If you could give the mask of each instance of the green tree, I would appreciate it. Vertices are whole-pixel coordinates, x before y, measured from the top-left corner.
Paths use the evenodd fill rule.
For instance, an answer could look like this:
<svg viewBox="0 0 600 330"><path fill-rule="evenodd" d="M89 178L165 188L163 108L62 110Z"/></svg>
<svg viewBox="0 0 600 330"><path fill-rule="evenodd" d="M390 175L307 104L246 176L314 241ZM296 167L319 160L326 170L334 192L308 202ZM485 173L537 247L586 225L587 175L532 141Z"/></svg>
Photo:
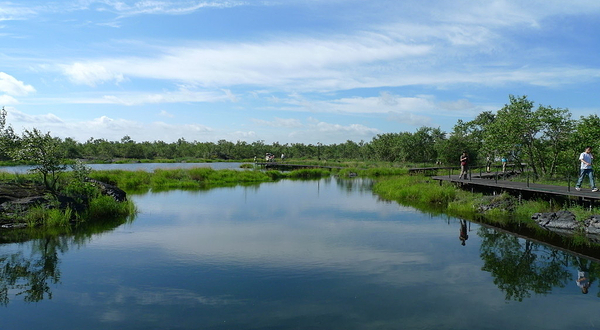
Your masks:
<svg viewBox="0 0 600 330"><path fill-rule="evenodd" d="M571 165L573 170L579 171L579 161L577 160L580 153L583 152L586 146L592 146L594 150L594 154L598 153L600 149L600 117L595 114L587 116L583 116L575 122L573 132L570 136L569 142L570 148L566 149L567 157L566 163ZM595 162L599 162L597 158Z"/></svg>
<svg viewBox="0 0 600 330"><path fill-rule="evenodd" d="M575 158L570 158L573 156L563 151L571 149L569 147L574 126L574 122L568 109L564 109L541 106L535 112L542 125L541 130L542 133L540 137L535 143L541 170L545 174L553 176L559 171L564 174L568 171Z"/></svg>
<svg viewBox="0 0 600 330"><path fill-rule="evenodd" d="M11 154L13 150L17 149L19 140L18 136L14 133L13 126L7 125L6 119L7 113L4 107L0 110L0 159L7 160L12 158Z"/></svg>
<svg viewBox="0 0 600 330"><path fill-rule="evenodd" d="M517 97L509 95L510 102L497 112L495 120L486 126L485 139L489 149L495 150L502 156L510 156L517 162L527 161L531 168L535 174L539 174L538 164L534 142L542 127L542 124L533 109L533 102L528 100L526 96Z"/></svg>
<svg viewBox="0 0 600 330"><path fill-rule="evenodd" d="M21 139L20 148L13 151L13 159L32 162L36 165L33 170L41 175L43 182L48 189L52 191L56 191L56 184L60 176L67 167L63 162L64 152L61 146L60 140L51 136L49 132L43 133L35 128L32 130L25 130Z"/></svg>

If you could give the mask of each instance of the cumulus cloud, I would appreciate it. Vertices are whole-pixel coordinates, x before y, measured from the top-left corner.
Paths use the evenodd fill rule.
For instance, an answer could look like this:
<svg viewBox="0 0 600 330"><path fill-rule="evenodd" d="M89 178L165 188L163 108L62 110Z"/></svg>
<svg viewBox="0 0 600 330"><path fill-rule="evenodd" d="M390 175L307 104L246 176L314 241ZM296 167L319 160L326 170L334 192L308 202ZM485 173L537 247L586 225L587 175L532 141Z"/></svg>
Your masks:
<svg viewBox="0 0 600 330"><path fill-rule="evenodd" d="M4 72L0 72L0 92L3 92L9 95L18 96L26 95L32 93L36 91L34 87L26 84L18 80L12 76Z"/></svg>

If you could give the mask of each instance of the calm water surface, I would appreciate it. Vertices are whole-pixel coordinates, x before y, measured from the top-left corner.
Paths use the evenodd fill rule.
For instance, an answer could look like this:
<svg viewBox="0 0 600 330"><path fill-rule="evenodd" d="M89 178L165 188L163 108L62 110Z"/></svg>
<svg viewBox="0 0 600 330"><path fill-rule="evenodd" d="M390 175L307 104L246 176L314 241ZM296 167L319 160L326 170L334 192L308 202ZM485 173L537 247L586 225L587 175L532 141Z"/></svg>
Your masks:
<svg viewBox="0 0 600 330"><path fill-rule="evenodd" d="M464 247L459 239L462 223L457 219L425 214L408 207L382 201L372 194L369 181L329 179L315 181L284 181L251 187L222 188L199 192L175 191L131 196L141 212L134 221L85 239L63 238L0 245L0 262L5 305L0 307L1 329L410 329L591 329L600 327L599 279L593 280L587 295L576 284L578 270L585 266L593 274L599 266L586 260L474 224L465 223L467 238Z"/></svg>
<svg viewBox="0 0 600 330"><path fill-rule="evenodd" d="M222 169L240 169L240 165L244 163L234 162L216 162L212 163L139 163L117 164L89 164L88 166L94 170L129 170L134 171L138 170L153 171L156 169L175 169L179 168L186 169L200 167L209 167L217 170ZM0 171L11 173L26 173L35 166L19 165L17 166L0 166ZM66 170L70 170L69 166Z"/></svg>

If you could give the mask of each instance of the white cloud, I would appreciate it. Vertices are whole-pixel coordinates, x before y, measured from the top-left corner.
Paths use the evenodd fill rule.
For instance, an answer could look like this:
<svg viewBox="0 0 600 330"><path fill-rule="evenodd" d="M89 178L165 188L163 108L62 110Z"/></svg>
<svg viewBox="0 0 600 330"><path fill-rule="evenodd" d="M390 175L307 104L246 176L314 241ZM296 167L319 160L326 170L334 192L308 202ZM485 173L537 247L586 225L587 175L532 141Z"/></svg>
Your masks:
<svg viewBox="0 0 600 330"><path fill-rule="evenodd" d="M4 72L0 72L0 92L3 92L9 95L20 96L35 92L36 91L34 87L30 85L27 85L21 81L18 80L12 76Z"/></svg>
<svg viewBox="0 0 600 330"><path fill-rule="evenodd" d="M229 0L227 1L148 1L134 1L130 4L125 1L117 1L111 2L101 1L100 3L108 6L107 9L116 13L122 18L125 17L139 15L178 15L189 14L201 9L208 8L231 8L246 5L249 3L242 1L233 1Z"/></svg>
<svg viewBox="0 0 600 330"><path fill-rule="evenodd" d="M209 86L219 87L239 85L260 85L317 89L319 88L332 89L360 84L346 72L348 66L362 65L377 62L422 56L431 51L430 46L403 43L383 35L363 34L365 35L343 36L323 39L299 38L257 43L214 44L209 46L174 47L164 50L163 55L152 58L144 57L117 58L94 61L79 62L61 66L65 75L73 82L91 86L111 80L122 81L124 77L180 81ZM349 83L343 83L349 78Z"/></svg>
<svg viewBox="0 0 600 330"><path fill-rule="evenodd" d="M65 100L63 102L74 104L116 104L129 106L149 104L170 103L199 102L218 102L231 100L231 97L226 94L219 93L218 91L212 92L201 92L184 89L177 90L179 91L156 93L132 92L126 92L110 95L104 95L100 97L76 98Z"/></svg>
<svg viewBox="0 0 600 330"><path fill-rule="evenodd" d="M323 113L350 114L378 114L401 113L410 111L421 112L426 112L436 110L435 104L431 97L424 95L412 97L405 97L393 94L384 90L378 97L360 97L344 98L321 101L314 101L312 102L304 100L290 99L280 100L280 102L294 107L282 107L281 110L296 111L303 111Z"/></svg>
<svg viewBox="0 0 600 330"><path fill-rule="evenodd" d="M293 131L288 134L289 140L305 143L312 143L309 141L318 141L325 144L335 143L339 143L340 141L353 140L357 141L362 139L365 140L369 140L374 136L382 132L378 129L369 127L359 124L342 125L329 123L320 121L314 118L309 118L308 120L309 124L303 127L302 129Z"/></svg>
<svg viewBox="0 0 600 330"><path fill-rule="evenodd" d="M475 105L468 100L464 99L460 99L460 100L444 102L440 102L439 104L440 108L451 111L460 111L472 109L476 107Z"/></svg>
<svg viewBox="0 0 600 330"><path fill-rule="evenodd" d="M174 115L164 110L160 110L162 111L159 114L159 116L165 117L174 118Z"/></svg>
<svg viewBox="0 0 600 330"><path fill-rule="evenodd" d="M9 2L2 2L0 5L0 21L18 20L22 20L35 15L36 13L36 9L24 6L20 6L17 4Z"/></svg>
<svg viewBox="0 0 600 330"><path fill-rule="evenodd" d="M389 115L389 119L397 122L406 124L417 127L424 126L430 126L432 122L432 118L428 116L405 112L401 112L399 113L394 113Z"/></svg>
<svg viewBox="0 0 600 330"><path fill-rule="evenodd" d="M226 96L230 101L235 103L239 101L239 100L236 95L233 95L235 94L230 91L232 90L226 89L221 90L224 92Z"/></svg>
<svg viewBox="0 0 600 330"><path fill-rule="evenodd" d="M14 97L7 95L0 95L0 107L6 105L15 105L19 103Z"/></svg>
<svg viewBox="0 0 600 330"><path fill-rule="evenodd" d="M71 65L62 66L64 74L73 82L77 84L83 84L94 87L98 84L110 81L114 81L118 83L124 80L123 75L119 73L114 73L110 71L105 67L99 64L91 63L80 63L78 62Z"/></svg>
<svg viewBox="0 0 600 330"><path fill-rule="evenodd" d="M62 119L53 114L37 115L30 115L17 110L13 108L6 108L8 121L12 123L23 123L32 124L32 123L36 124L40 123L42 124L57 123L63 123Z"/></svg>
<svg viewBox="0 0 600 330"><path fill-rule="evenodd" d="M281 128L295 128L302 127L303 125L300 120L292 118L288 118L286 119L282 118L278 118L276 117L273 121L269 121L257 119L252 119L253 122L259 125L263 126L267 126Z"/></svg>
<svg viewBox="0 0 600 330"><path fill-rule="evenodd" d="M86 121L69 121L61 119L53 115L41 116L30 116L14 110L9 112L9 120L15 129L27 129L31 126L35 127L43 131L49 131L54 136L63 138L70 137L82 142L87 140L92 137L106 139L110 141L119 141L123 136L128 135L134 140L140 142L161 140L167 142L173 142L182 137L189 140L210 141L216 141L213 129L203 125L194 123L188 124L169 124L162 122L143 123L143 122L103 116ZM12 121L15 113L18 115L16 120ZM35 121L30 119L35 117ZM31 120L22 120L27 118Z"/></svg>

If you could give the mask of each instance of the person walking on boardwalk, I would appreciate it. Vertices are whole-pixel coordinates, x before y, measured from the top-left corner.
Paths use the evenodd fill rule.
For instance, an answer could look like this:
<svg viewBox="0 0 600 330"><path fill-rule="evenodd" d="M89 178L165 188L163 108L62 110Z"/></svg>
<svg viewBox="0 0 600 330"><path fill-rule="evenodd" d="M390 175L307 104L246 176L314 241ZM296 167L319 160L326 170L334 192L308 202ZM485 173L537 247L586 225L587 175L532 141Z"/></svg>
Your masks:
<svg viewBox="0 0 600 330"><path fill-rule="evenodd" d="M469 158L467 152L465 151L464 150L460 157L461 173L460 171L459 179L467 179L468 165Z"/></svg>
<svg viewBox="0 0 600 330"><path fill-rule="evenodd" d="M592 192L598 191L595 184L593 172L592 162L594 157L591 152L593 147L587 146L584 152L580 154L579 158L580 162L580 174L577 182L574 188L578 191L582 190L581 189L581 185L584 177L587 175L589 179L591 188L592 188Z"/></svg>

